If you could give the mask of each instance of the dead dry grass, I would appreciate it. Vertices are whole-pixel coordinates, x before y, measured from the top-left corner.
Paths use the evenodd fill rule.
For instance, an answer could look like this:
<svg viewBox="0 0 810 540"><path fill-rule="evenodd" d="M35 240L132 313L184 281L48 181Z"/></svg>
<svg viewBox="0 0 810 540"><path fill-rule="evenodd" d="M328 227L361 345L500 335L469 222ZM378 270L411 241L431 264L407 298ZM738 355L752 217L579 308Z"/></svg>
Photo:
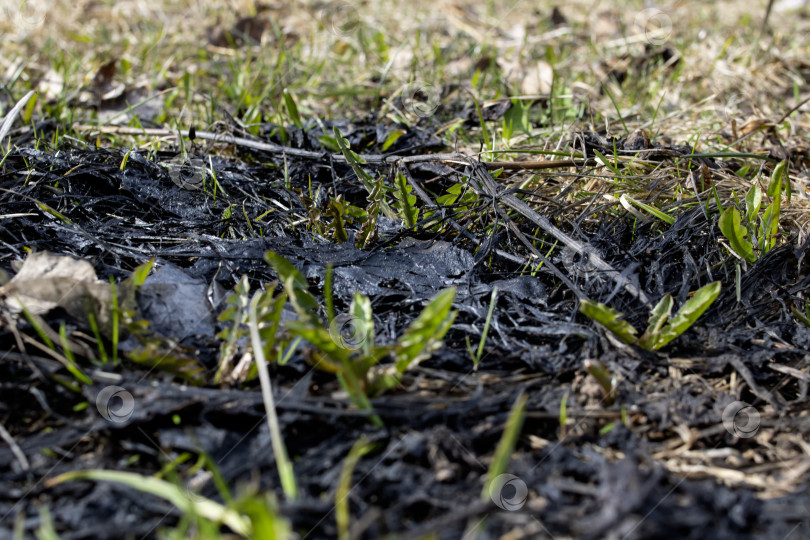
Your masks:
<svg viewBox="0 0 810 540"><path fill-rule="evenodd" d="M304 120L358 118L374 110L400 120L394 101L415 84L442 94L430 121L447 143L470 154L478 152L483 132L454 120L455 113L474 99L484 104L509 97L534 96L550 105L534 107L530 114L533 130L490 143L489 150L506 151L499 159L516 159L518 149L564 150L572 132L597 129L609 138L644 127L656 143L689 144L696 152L783 153L810 160L810 104L784 116L810 97L810 6L784 12L778 3L765 33L760 32L767 2L671 2L654 9L637 2L570 2L556 9L554 3L413 1L406 6L393 2L304 2L297 4L218 1L160 3L136 1L76 3L4 0L6 17L0 23L4 41L0 69L14 95L32 87L40 92L37 110L62 122L66 130L79 123L181 128L190 125L211 130L229 114L248 126L264 121L286 122L282 91L293 91ZM784 209L786 217L802 225L807 221L808 175L801 167L791 173L797 204ZM722 195L748 188L736 175L717 173L714 182ZM114 137L104 143L111 146L156 145L154 138L140 137L133 142ZM682 179L681 171L658 167L646 171L654 180L666 175ZM668 194L675 202L681 196L677 190ZM131 114L127 105L142 104ZM239 32L253 34L244 41Z"/></svg>

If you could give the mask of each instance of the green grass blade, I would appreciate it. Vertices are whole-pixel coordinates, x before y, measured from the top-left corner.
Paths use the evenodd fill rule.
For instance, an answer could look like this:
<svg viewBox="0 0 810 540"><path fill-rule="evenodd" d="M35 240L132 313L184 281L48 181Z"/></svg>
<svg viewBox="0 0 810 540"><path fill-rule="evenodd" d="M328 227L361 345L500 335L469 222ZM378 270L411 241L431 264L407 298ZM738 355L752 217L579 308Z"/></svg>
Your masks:
<svg viewBox="0 0 810 540"><path fill-rule="evenodd" d="M522 390L516 399L508 417L505 428L494 454L493 459L488 471L486 483L482 492L482 499L486 500L490 495L490 487L495 479L506 471L524 422L526 406L528 397Z"/></svg>
<svg viewBox="0 0 810 540"><path fill-rule="evenodd" d="M620 197L620 201L626 209L628 203L636 206L649 213L668 224L671 225L675 223L675 218L654 207L639 201L625 194Z"/></svg>
<svg viewBox="0 0 810 540"><path fill-rule="evenodd" d="M781 161L775 168L771 176L771 179L767 191L769 197L776 198L781 196L783 181L785 177L786 161Z"/></svg>
<svg viewBox="0 0 810 540"><path fill-rule="evenodd" d="M398 342L396 352L396 368L399 373L403 373L415 363L428 357L432 351L436 349L455 318L456 312L450 312L456 293L456 287L450 287L437 294L425 308L419 316L405 331Z"/></svg>
<svg viewBox="0 0 810 540"><path fill-rule="evenodd" d="M209 499L199 496L192 497L181 487L157 478L123 471L100 470L69 471L48 481L48 487L74 480L84 480L120 483L142 492L154 495L168 501L185 513L200 516L215 522L223 523L229 527L235 532L244 536L251 536L251 522L237 512Z"/></svg>
<svg viewBox="0 0 810 540"><path fill-rule="evenodd" d="M364 436L362 436L352 447L341 469L338 487L336 491L335 513L339 540L348 540L350 537L350 531L349 526L350 520L349 497L351 489L351 481L354 470L359 459L373 448L373 444Z"/></svg>
<svg viewBox="0 0 810 540"><path fill-rule="evenodd" d="M283 94L284 101L288 116L292 123L297 127L303 129L303 124L299 114L298 108L292 95L288 89L284 89Z"/></svg>
<svg viewBox="0 0 810 540"><path fill-rule="evenodd" d="M301 319L308 321L321 323L316 314L319 312L319 305L316 299L309 293L307 280L292 264L283 257L271 251L265 252L265 261L273 268L287 292L288 298Z"/></svg>
<svg viewBox="0 0 810 540"><path fill-rule="evenodd" d="M761 206L762 196L762 192L758 185L754 184L749 191L745 198L746 214L746 218L750 221L754 217L758 215Z"/></svg>
<svg viewBox="0 0 810 540"><path fill-rule="evenodd" d="M602 163L609 168L612 172L618 176L621 176L621 172L616 165L609 160L606 156L594 148L593 151L597 156Z"/></svg>
<svg viewBox="0 0 810 540"><path fill-rule="evenodd" d="M289 500L295 500L297 496L297 486L292 465L289 459L278 422L272 390L272 386L261 340L258 327L257 308L258 301L263 293L258 290L254 295L249 306L249 323L250 335L254 357L256 362L261 385L263 401L265 406L273 450L283 491ZM277 306L277 312L281 312L281 306Z"/></svg>
<svg viewBox="0 0 810 540"><path fill-rule="evenodd" d="M404 175L399 172L396 176L396 188L395 195L398 200L397 206L400 215L408 228L414 227L418 217L418 211L414 206L416 202L416 197L411 194L413 188L408 183Z"/></svg>
<svg viewBox="0 0 810 540"><path fill-rule="evenodd" d="M791 311L796 318L801 322L810 328L810 303L808 303L807 314L804 314L798 309L794 306L791 306Z"/></svg>
<svg viewBox="0 0 810 540"><path fill-rule="evenodd" d="M670 316L673 305L673 299L671 295L667 294L661 300L654 308L649 319L648 326L644 333L639 339L639 345L646 349L651 349L657 340L661 329Z"/></svg>
<svg viewBox="0 0 810 540"><path fill-rule="evenodd" d="M406 131L401 129L394 129L389 132L381 148L382 152L386 152L400 137L406 133Z"/></svg>
<svg viewBox="0 0 810 540"><path fill-rule="evenodd" d="M654 349L659 349L677 337L689 328L710 306L718 296L721 290L721 284L718 280L703 287L694 293L691 299L689 299L661 332L660 337L656 343Z"/></svg>
<svg viewBox="0 0 810 540"><path fill-rule="evenodd" d="M603 304L591 301L586 299L580 302L580 312L589 318L603 325L625 343L630 344L637 344L638 340L636 336L637 330L622 318L623 314Z"/></svg>
<svg viewBox="0 0 810 540"><path fill-rule="evenodd" d="M482 354L486 339L490 326L494 310L497 300L498 288L493 286L490 303L484 327L475 357L475 368L477 369Z"/></svg>

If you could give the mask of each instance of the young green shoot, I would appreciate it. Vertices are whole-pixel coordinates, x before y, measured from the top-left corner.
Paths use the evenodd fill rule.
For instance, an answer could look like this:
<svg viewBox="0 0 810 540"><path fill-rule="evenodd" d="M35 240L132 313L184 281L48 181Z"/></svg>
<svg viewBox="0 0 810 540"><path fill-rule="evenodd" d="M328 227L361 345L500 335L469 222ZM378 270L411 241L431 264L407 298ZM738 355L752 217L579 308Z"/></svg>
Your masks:
<svg viewBox="0 0 810 540"><path fill-rule="evenodd" d="M565 439L567 433L567 425L568 421L567 408L567 402L569 398L569 392L566 392L563 396L560 403L559 412L560 436L560 440Z"/></svg>
<svg viewBox="0 0 810 540"><path fill-rule="evenodd" d="M357 463L361 457L371 451L374 446L365 436L363 436L354 443L341 469L338 485L335 496L335 515L339 540L348 540L351 538L350 533L350 516L349 499L352 486L351 485L352 476Z"/></svg>
<svg viewBox="0 0 810 540"><path fill-rule="evenodd" d="M654 207L637 200L625 194L624 194L619 197L620 202L625 209L637 218L643 221L649 221L649 218L636 209L634 206L639 208L670 225L674 224L676 220L671 216Z"/></svg>
<svg viewBox="0 0 810 540"><path fill-rule="evenodd" d="M289 460L280 429L273 396L271 382L264 353L265 347L271 348L278 329L282 307L287 298L283 293L275 299L266 300L270 294L257 291L251 300L249 307L249 325L252 348L258 371L271 439L273 449L283 490L289 501L297 498L298 491L292 464ZM270 311L270 317L263 317L264 320L270 319L269 329L260 336L257 312L257 306L261 301L265 312ZM261 337L266 338L263 344Z"/></svg>
<svg viewBox="0 0 810 540"><path fill-rule="evenodd" d="M804 324L810 328L810 301L805 301L805 309L803 314L799 309L794 306L791 306L791 311L796 318Z"/></svg>
<svg viewBox="0 0 810 540"><path fill-rule="evenodd" d="M320 306L308 289L307 279L284 258L272 252L267 252L264 257L277 274L299 319L286 323L286 328L295 335L306 340L315 348L318 367L334 373L354 403L363 410L373 411L369 397L379 395L399 385L405 372L427 358L442 345L442 339L451 326L456 314L451 308L457 290L452 287L439 292L393 344L375 344L373 315L369 298L356 292L347 314L334 317L327 327L319 316ZM384 357L393 357L393 365L377 365ZM382 428L382 420L373 413L370 421ZM344 336L342 330L351 330L351 336Z"/></svg>
<svg viewBox="0 0 810 540"><path fill-rule="evenodd" d="M772 199L771 203L760 216L763 192L755 183L748 192L745 198L745 214L741 214L736 207L730 206L723 211L718 221L718 225L723 235L728 241L733 251L748 263L753 263L761 256L767 253L776 245L781 207L781 195L785 185L789 186L790 181L786 172L787 162L783 161L777 165L772 174L770 183L766 192Z"/></svg>
<svg viewBox="0 0 810 540"><path fill-rule="evenodd" d="M83 480L120 483L142 492L159 497L171 503L184 513L202 517L213 522L225 524L235 532L245 537L251 537L251 521L245 516L214 501L198 495L193 498L181 487L161 479L124 471L102 470L83 470L64 473L46 482L46 486L51 487L68 481Z"/></svg>
<svg viewBox="0 0 810 540"><path fill-rule="evenodd" d="M589 373L599 384L604 392L603 405L609 407L615 400L617 393L617 377L611 374L607 368L600 361L588 359L584 363L585 371Z"/></svg>
<svg viewBox="0 0 810 540"><path fill-rule="evenodd" d="M474 370L477 371L483 352L484 347L490 326L495 306L497 302L497 297L498 291L497 287L493 287L487 316L477 350L473 357Z"/></svg>
<svg viewBox="0 0 810 540"><path fill-rule="evenodd" d="M525 415L528 396L525 392L521 391L518 395L511 410L503 433L495 451L492 462L489 468L485 485L481 495L485 501L490 495L490 488L497 477L506 472L513 452L522 428Z"/></svg>
<svg viewBox="0 0 810 540"><path fill-rule="evenodd" d="M721 289L721 282L713 282L696 291L693 295L681 308L675 316L670 319L673 302L671 295L666 294L653 309L645 331L639 338L635 328L622 318L623 314L603 304L584 299L580 302L580 311L589 318L603 325L622 341L628 344L637 345L648 350L658 350L676 338L693 325L708 307L712 304L719 294Z"/></svg>

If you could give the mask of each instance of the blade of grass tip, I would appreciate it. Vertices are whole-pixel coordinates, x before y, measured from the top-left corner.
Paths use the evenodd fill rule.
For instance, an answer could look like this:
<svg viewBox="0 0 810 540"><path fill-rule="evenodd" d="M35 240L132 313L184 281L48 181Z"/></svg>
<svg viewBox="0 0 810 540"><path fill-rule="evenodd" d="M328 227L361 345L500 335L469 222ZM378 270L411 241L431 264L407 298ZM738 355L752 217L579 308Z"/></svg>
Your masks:
<svg viewBox="0 0 810 540"><path fill-rule="evenodd" d="M345 461L341 470L338 487L336 493L335 514L339 540L347 540L351 537L349 525L350 521L349 502L349 496L351 489L351 481L354 470L359 459L369 451L373 445L369 442L368 438L364 435L353 445Z"/></svg>
<svg viewBox="0 0 810 540"><path fill-rule="evenodd" d="M528 397L526 393L521 390L509 414L504 431L496 449L489 469L485 486L482 492L482 499L486 500L490 495L490 488L493 482L497 477L506 472L513 451L522 428L525 415L525 411Z"/></svg>
<svg viewBox="0 0 810 540"><path fill-rule="evenodd" d="M325 302L328 322L330 325L335 318L333 291L333 283L334 267L330 262L327 266L325 273L324 292Z"/></svg>
<svg viewBox="0 0 810 540"><path fill-rule="evenodd" d="M42 328L39 322L20 300L21 299L15 297L15 298L19 305L24 316L43 342L52 350L57 351L53 343L53 342Z"/></svg>
<svg viewBox="0 0 810 540"><path fill-rule="evenodd" d="M64 473L45 482L47 487L52 487L67 481L80 480L111 482L122 484L142 492L151 494L168 501L185 513L202 517L219 523L223 523L242 536L250 537L252 527L250 521L243 515L214 501L199 495L192 498L187 491L176 485L155 477L122 471L92 469Z"/></svg>
<svg viewBox="0 0 810 540"><path fill-rule="evenodd" d="M201 457L207 469L211 474L215 485L224 502L229 505L233 502L233 498L229 488L219 469L215 460L206 452L202 449L201 453Z"/></svg>
<svg viewBox="0 0 810 540"><path fill-rule="evenodd" d="M60 325L59 331L60 343L62 347L64 356L65 356L70 364L74 366L76 365L75 357L70 343L67 335L66 324L63 320Z"/></svg>
<svg viewBox="0 0 810 540"><path fill-rule="evenodd" d="M625 194L620 197L621 204L627 209L633 213L628 207L629 204L633 204L649 213L668 224L673 225L676 220L671 216L656 208L635 199Z"/></svg>
<svg viewBox="0 0 810 540"><path fill-rule="evenodd" d="M597 150L595 148L593 151L597 156L602 163L607 167L617 176L621 176L621 172L615 164L610 161L607 157Z"/></svg>
<svg viewBox="0 0 810 540"><path fill-rule="evenodd" d="M59 540L59 537L54 527L52 516L47 506L43 506L39 508L40 520L40 525L37 530L36 537L40 540Z"/></svg>
<svg viewBox="0 0 810 540"><path fill-rule="evenodd" d="M118 299L116 282L112 276L110 276L111 297L112 307L111 339L112 343L112 366L118 366L118 346L119 332L120 310Z"/></svg>
<svg viewBox="0 0 810 540"><path fill-rule="evenodd" d="M25 525L26 517L24 512L18 512L15 518L12 540L25 540L24 534L25 532Z"/></svg>
<svg viewBox="0 0 810 540"><path fill-rule="evenodd" d="M20 99L4 118L1 126L0 124L0 145L7 135L17 117L28 102L36 93L36 91L32 90L24 95L22 99Z"/></svg>
<svg viewBox="0 0 810 540"><path fill-rule="evenodd" d="M477 99L473 95L474 106L475 106L481 128L482 132L482 136L485 147L490 137L480 106Z"/></svg>
<svg viewBox="0 0 810 540"><path fill-rule="evenodd" d="M479 363L482 355L484 346L490 325L496 303L498 291L498 287L493 287L490 304L484 328L481 337L475 358L475 368L477 369Z"/></svg>
<svg viewBox="0 0 810 540"><path fill-rule="evenodd" d="M695 141L692 147L692 151L690 155L690 156L695 154L699 143L700 137L700 133L698 132L695 136ZM692 170L692 163L693 157L689 157L687 166L687 170Z"/></svg>
<svg viewBox="0 0 810 540"><path fill-rule="evenodd" d="M791 311L796 318L803 323L809 327L810 327L810 316L804 314L798 309L794 306L791 306Z"/></svg>
<svg viewBox="0 0 810 540"><path fill-rule="evenodd" d="M609 98L615 109L624 128L626 135L631 134L626 124L619 108L614 98L607 85L603 83L602 88Z"/></svg>
<svg viewBox="0 0 810 540"><path fill-rule="evenodd" d="M91 386L94 382L86 375L81 370L75 363L75 362L58 352L53 342L49 337L43 328L46 324L39 316L32 314L23 304L17 297L17 300L25 317L48 348L53 353L52 356L62 364L74 377L78 381Z"/></svg>
<svg viewBox="0 0 810 540"><path fill-rule="evenodd" d="M303 339L297 335L284 352L280 347L279 352L279 359L278 361L279 365L285 365L289 361L297 347Z"/></svg>
<svg viewBox="0 0 810 540"><path fill-rule="evenodd" d="M98 325L94 310L90 309L87 314L88 320L96 340L98 350L101 364L106 365L108 361L106 351Z"/></svg>
<svg viewBox="0 0 810 540"><path fill-rule="evenodd" d="M273 449L283 490L288 500L295 500L297 496L297 487L291 462L290 462L284 445L279 426L272 391L271 382L259 334L256 305L261 292L257 291L249 304L249 328L252 347L260 380L263 400L267 414L268 425L270 432Z"/></svg>

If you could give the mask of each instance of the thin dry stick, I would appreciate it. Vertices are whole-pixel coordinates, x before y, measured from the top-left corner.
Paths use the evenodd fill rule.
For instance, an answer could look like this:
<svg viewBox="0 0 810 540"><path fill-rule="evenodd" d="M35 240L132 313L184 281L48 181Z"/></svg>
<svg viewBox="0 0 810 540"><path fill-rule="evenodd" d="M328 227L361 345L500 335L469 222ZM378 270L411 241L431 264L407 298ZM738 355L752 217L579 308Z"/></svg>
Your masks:
<svg viewBox="0 0 810 540"><path fill-rule="evenodd" d="M1 423L0 425L0 438L2 438L10 448L13 454L24 471L28 471L30 469L30 465L24 453L10 434Z"/></svg>
<svg viewBox="0 0 810 540"><path fill-rule="evenodd" d="M773 124L779 125L793 113L805 104L810 102L810 96L793 107L785 113Z"/></svg>
<svg viewBox="0 0 810 540"><path fill-rule="evenodd" d="M342 153L332 154L305 150L224 134L201 131L197 131L196 138L278 154L283 154L300 158L317 160L329 158L333 161L342 162L346 161ZM469 157L459 153L439 153L408 156L373 154L363 154L359 155L370 165L391 165L405 163L432 162L438 161L451 163L466 164ZM518 161L514 162L498 161L481 163L489 169L529 170L563 168L583 165L587 161L582 159L567 159L563 160L535 161ZM141 135L161 137L175 137L177 133L164 129L159 129L105 126L79 125L74 128L80 131L94 131L102 133L124 135Z"/></svg>
<svg viewBox="0 0 810 540"><path fill-rule="evenodd" d="M473 169L473 175L479 184L478 189L494 199L502 202L533 222L547 233L574 251L582 257L586 249L583 243L571 237L556 227L546 218L542 216L512 194L502 192L491 176L473 161L471 159L470 164ZM618 271L596 254L589 250L588 255L588 261L598 270L605 274L635 297L645 304L650 304L649 299L646 294L625 278Z"/></svg>
<svg viewBox="0 0 810 540"><path fill-rule="evenodd" d="M587 164L588 160L582 159L569 159L567 160L554 160L532 161L517 161L511 162L503 161L481 162L488 169L492 170L496 169L515 170L536 170L560 168L580 166Z"/></svg>
<svg viewBox="0 0 810 540"><path fill-rule="evenodd" d="M503 168L507 165L511 168L538 168L569 167L582 164L583 160L563 160L543 162L480 162L466 155L457 153L444 153L413 156L388 156L377 154L368 154L360 156L369 164L384 165L395 165L431 161L439 161L472 165L474 171L478 171L477 177L479 189L494 199L501 201L533 222L546 232L580 255L586 251L583 243L569 236L553 225L550 221L533 210L525 203L512 195L501 191L490 175L486 172L486 168ZM274 153L279 153L307 159L322 159L329 156L333 161L345 162L344 155L313 152L229 135L206 132L197 132L196 137L201 139L236 145ZM598 270L608 275L611 279L645 304L650 303L646 294L620 275L622 274L596 254L589 252L589 262ZM175 136L170 130L77 126L81 130L98 130L102 132L124 134L162 136ZM578 292L577 288L573 287L574 292Z"/></svg>

